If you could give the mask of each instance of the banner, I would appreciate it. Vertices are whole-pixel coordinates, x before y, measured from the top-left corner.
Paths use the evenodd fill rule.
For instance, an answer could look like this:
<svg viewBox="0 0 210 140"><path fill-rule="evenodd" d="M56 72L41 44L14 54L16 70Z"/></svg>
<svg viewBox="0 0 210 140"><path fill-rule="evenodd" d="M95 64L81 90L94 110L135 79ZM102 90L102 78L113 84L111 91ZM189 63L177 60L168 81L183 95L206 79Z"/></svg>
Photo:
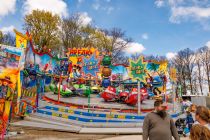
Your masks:
<svg viewBox="0 0 210 140"><path fill-rule="evenodd" d="M60 61L51 57L50 55L46 54L41 55L37 54L34 51L33 53L32 47L29 47L26 57L26 63L28 68L30 64L31 65L37 65L37 70L40 71L47 71L45 72L53 71L54 68L58 65L59 65L59 63Z"/></svg>
<svg viewBox="0 0 210 140"><path fill-rule="evenodd" d="M3 108L0 108L0 112L2 115L0 120L3 127L2 128L0 134L1 132L1 138L3 138L7 125L10 109L13 98L15 87L16 89L17 78L20 70L23 68L24 64L24 54L23 49L9 46L3 45L0 44L0 100L4 102Z"/></svg>
<svg viewBox="0 0 210 140"><path fill-rule="evenodd" d="M82 68L84 75L89 75L93 77L97 77L97 73L99 72L100 66L99 61L96 57L95 53L88 59L89 58L85 58L83 59Z"/></svg>
<svg viewBox="0 0 210 140"><path fill-rule="evenodd" d="M19 48L26 48L27 46L27 41L28 37L25 35L24 35L16 30L14 28L14 32L16 33L16 47Z"/></svg>
<svg viewBox="0 0 210 140"><path fill-rule="evenodd" d="M65 53L69 56L69 60L73 63L71 64L76 65L82 64L83 57L84 58L88 58L95 53L96 57L100 56L99 55L99 51L96 49L92 47L93 48L73 48L71 49L70 47L68 53Z"/></svg>
<svg viewBox="0 0 210 140"><path fill-rule="evenodd" d="M9 46L3 45L0 44L0 79L5 79L6 77L6 80L10 80L9 87L14 89L16 85L17 79L17 75L19 71L19 70L23 69L24 65L24 51L22 49Z"/></svg>

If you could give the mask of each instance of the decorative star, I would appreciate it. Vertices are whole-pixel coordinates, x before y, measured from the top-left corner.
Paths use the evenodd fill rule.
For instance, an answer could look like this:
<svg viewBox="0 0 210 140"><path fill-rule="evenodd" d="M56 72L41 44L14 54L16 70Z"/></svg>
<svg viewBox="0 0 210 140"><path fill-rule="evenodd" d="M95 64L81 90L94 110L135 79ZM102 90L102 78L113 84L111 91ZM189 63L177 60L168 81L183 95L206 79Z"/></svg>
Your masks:
<svg viewBox="0 0 210 140"><path fill-rule="evenodd" d="M129 60L129 65L130 63L129 70L130 72L129 73L130 77L134 79L141 80L139 81L145 82L146 80L147 75L146 72L147 63L143 61L143 57L141 56L136 62L130 59Z"/></svg>
<svg viewBox="0 0 210 140"><path fill-rule="evenodd" d="M147 64L147 68L149 71L153 71L156 72L159 68L160 65L156 63L152 62L151 62Z"/></svg>
<svg viewBox="0 0 210 140"><path fill-rule="evenodd" d="M166 61L160 61L159 64L160 62L159 72L165 74L167 73L168 63L168 61L164 60Z"/></svg>
<svg viewBox="0 0 210 140"><path fill-rule="evenodd" d="M99 61L96 57L96 56L95 52L90 58L85 58L85 57L83 58L82 69L84 74L86 75L90 75L94 77L97 77L97 73L99 72L99 65L100 67Z"/></svg>

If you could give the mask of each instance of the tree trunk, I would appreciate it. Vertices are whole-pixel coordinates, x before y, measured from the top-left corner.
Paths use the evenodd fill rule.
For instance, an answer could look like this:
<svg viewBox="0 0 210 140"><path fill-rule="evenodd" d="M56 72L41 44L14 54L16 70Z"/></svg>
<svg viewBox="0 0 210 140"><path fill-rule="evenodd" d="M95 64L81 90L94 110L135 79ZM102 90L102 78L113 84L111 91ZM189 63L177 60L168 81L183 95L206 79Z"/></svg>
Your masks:
<svg viewBox="0 0 210 140"><path fill-rule="evenodd" d="M185 96L187 92L186 85L186 80L184 72L183 75L183 93Z"/></svg>
<svg viewBox="0 0 210 140"><path fill-rule="evenodd" d="M193 86L191 74L190 72L189 75L190 87L191 94L194 95L193 88Z"/></svg>
<svg viewBox="0 0 210 140"><path fill-rule="evenodd" d="M210 78L209 73L210 75L209 68L209 67L207 63L206 69L206 73L208 85L209 93L210 91Z"/></svg>
<svg viewBox="0 0 210 140"><path fill-rule="evenodd" d="M201 95L203 95L203 91L202 82L201 69L200 62L197 62L198 70L198 75L199 73L198 79L201 93Z"/></svg>

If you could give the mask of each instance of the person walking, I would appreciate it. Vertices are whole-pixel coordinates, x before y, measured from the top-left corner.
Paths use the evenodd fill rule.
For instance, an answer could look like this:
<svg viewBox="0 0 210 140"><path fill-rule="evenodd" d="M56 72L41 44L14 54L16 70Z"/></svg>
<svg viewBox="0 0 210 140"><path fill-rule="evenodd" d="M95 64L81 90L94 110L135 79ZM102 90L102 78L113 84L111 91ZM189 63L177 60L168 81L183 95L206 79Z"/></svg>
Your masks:
<svg viewBox="0 0 210 140"><path fill-rule="evenodd" d="M143 140L148 140L149 137L149 140L172 140L172 136L173 136L175 140L180 140L177 130L173 121L170 117L166 112L166 104L162 104L164 103L160 100L156 100L154 103L154 105L155 111L152 112L148 114L147 115L144 120L143 125Z"/></svg>

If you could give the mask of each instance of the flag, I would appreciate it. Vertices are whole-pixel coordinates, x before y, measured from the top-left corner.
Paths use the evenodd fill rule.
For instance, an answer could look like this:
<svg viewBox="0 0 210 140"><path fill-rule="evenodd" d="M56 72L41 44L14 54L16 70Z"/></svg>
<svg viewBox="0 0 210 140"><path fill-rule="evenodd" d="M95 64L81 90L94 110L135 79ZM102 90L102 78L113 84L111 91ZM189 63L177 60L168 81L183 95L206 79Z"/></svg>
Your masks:
<svg viewBox="0 0 210 140"><path fill-rule="evenodd" d="M26 48L27 46L27 41L28 37L25 35L24 35L16 30L14 28L14 32L16 33L16 47L19 48Z"/></svg>

